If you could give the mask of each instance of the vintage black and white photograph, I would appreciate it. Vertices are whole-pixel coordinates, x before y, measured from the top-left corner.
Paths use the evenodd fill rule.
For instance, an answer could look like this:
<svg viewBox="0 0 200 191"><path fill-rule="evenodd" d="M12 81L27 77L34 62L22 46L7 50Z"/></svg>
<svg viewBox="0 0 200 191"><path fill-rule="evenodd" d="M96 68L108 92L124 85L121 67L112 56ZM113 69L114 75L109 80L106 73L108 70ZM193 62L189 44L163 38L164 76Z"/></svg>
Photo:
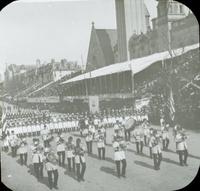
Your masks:
<svg viewBox="0 0 200 191"><path fill-rule="evenodd" d="M199 48L199 25L194 13L189 7L175 0L17 0L7 5L0 12L0 116L1 182L9 189L15 191L131 191L169 191L183 189L194 180L198 172L200 164L200 71Z"/></svg>

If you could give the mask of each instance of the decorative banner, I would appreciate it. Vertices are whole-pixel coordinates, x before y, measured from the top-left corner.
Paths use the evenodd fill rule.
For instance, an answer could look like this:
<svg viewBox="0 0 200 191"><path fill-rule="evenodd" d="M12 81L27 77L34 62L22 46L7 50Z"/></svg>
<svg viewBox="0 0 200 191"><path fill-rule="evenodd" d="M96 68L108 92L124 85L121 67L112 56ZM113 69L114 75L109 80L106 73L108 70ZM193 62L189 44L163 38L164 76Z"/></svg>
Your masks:
<svg viewBox="0 0 200 191"><path fill-rule="evenodd" d="M140 109L144 106L148 106L150 101L150 98L145 98L137 100L135 102L135 107L136 109Z"/></svg>
<svg viewBox="0 0 200 191"><path fill-rule="evenodd" d="M91 113L94 113L99 112L99 97L97 96L89 96L89 108Z"/></svg>

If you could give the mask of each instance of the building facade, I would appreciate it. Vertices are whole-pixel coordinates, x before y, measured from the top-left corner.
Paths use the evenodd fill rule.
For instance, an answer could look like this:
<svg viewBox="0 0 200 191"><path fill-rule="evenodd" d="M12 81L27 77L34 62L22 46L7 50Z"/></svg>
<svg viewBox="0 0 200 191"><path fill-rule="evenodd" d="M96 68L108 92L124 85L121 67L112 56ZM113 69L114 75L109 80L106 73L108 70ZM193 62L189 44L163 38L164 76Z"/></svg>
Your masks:
<svg viewBox="0 0 200 191"><path fill-rule="evenodd" d="M66 75L69 75L74 72L81 70L81 68L77 63L77 62L68 61L65 59L60 60L62 61L56 62L53 58L50 63L44 64L40 64L39 60L36 61L36 65L35 66L23 65L14 65L12 64L7 67L5 73L5 88L7 92L11 95L15 96L19 92L24 92L24 96L26 93L26 95L32 91L36 90L38 88L42 87L42 86L51 82L56 81L60 79Z"/></svg>
<svg viewBox="0 0 200 191"><path fill-rule="evenodd" d="M129 47L130 59L146 56L158 52L167 51L165 50L171 51L172 49L183 48L188 45L191 45L199 42L199 27L198 22L193 14L190 11L187 15L187 8L183 4L170 0L168 1L158 0L157 13L158 16L152 20L152 24L153 28L148 30L146 33L142 33L138 35L133 34L129 40Z"/></svg>

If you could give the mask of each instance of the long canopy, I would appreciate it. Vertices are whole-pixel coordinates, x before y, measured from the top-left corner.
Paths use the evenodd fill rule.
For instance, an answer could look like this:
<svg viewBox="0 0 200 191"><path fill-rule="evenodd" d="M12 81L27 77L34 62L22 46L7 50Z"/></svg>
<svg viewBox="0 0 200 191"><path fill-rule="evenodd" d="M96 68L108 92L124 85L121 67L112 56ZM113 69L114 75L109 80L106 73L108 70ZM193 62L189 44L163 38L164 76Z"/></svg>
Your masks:
<svg viewBox="0 0 200 191"><path fill-rule="evenodd" d="M62 84L68 84L68 83L80 81L86 79L94 78L98 77L122 72L129 71L131 70L133 75L138 73L145 69L154 63L160 61L171 58L171 56L169 53L169 51L164 51L166 52L157 53L144 57L135 59L128 61L120 63L113 64L108 66L97 69L90 72L85 73L70 79L66 81L61 83ZM173 57L178 56L191 50L195 49L199 47L199 43L197 44L191 45L186 47L177 49L172 52L173 56L172 54Z"/></svg>

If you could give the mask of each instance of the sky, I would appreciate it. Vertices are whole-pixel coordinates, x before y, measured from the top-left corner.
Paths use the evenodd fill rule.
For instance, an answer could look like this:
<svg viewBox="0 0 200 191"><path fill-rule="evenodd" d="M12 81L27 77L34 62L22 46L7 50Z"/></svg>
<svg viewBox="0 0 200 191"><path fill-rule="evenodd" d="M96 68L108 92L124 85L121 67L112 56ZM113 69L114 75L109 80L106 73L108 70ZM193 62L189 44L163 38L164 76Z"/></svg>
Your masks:
<svg viewBox="0 0 200 191"><path fill-rule="evenodd" d="M20 0L7 5L0 13L0 69L1 77L3 77L3 73L7 64L14 64L21 65L19 64L31 65L35 64L36 59L40 59L42 63L45 62L49 62L52 58L58 61L64 58L70 61L78 61L79 64L85 64L87 59L87 55L89 44L92 22L94 21L96 28L116 29L115 0L56 0L56 2L52 0ZM156 0L144 0L152 18L156 17L156 7L157 3Z"/></svg>

